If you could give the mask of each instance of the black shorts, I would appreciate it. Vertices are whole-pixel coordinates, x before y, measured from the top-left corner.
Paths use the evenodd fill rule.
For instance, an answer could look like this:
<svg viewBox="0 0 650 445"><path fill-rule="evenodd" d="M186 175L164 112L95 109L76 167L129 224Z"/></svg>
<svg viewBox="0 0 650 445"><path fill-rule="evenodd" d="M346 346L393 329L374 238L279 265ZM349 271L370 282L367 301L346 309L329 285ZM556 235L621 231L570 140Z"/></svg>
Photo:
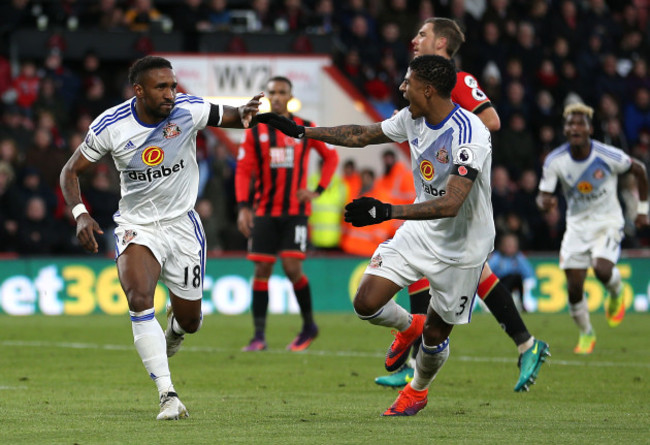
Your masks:
<svg viewBox="0 0 650 445"><path fill-rule="evenodd" d="M275 258L278 254L282 257L293 257L304 259L306 255L306 251L308 238L307 227L307 216L289 216L281 217L255 216L253 220L253 227L248 247L248 259L255 261L275 262Z"/></svg>

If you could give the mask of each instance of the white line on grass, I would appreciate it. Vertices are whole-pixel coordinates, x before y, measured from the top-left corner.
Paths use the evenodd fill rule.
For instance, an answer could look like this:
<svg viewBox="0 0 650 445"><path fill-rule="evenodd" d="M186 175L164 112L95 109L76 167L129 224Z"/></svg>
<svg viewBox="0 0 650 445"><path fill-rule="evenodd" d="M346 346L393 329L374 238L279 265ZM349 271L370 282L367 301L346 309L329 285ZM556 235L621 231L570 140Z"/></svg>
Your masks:
<svg viewBox="0 0 650 445"><path fill-rule="evenodd" d="M26 341L7 340L0 342L0 346L15 347L35 347L79 349L91 349L129 351L133 349L133 345L120 345L85 343L65 342ZM379 352L335 351L312 350L297 352L289 352L283 349L267 349L262 353L281 354L302 354L320 356L384 358L385 354ZM618 367L643 368L650 368L650 363L636 363L596 361L560 360L551 358L548 361L554 365L575 366ZM516 360L512 357L489 357L453 356L454 360L469 362L510 363ZM227 353L240 352L239 349L208 347L198 347L185 346L182 351L206 353Z"/></svg>

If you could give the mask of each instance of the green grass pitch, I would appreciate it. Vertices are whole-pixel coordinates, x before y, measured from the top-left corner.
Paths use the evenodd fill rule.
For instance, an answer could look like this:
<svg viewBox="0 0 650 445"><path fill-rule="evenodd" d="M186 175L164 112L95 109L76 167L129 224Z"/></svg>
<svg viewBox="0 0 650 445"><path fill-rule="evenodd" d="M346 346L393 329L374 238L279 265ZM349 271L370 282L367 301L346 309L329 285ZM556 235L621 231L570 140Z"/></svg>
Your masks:
<svg viewBox="0 0 650 445"><path fill-rule="evenodd" d="M254 353L239 352L251 335L251 316L208 315L200 332L187 338L182 350L169 361L175 386L190 413L190 419L162 422L154 420L158 412L157 393L133 347L129 317L111 316L65 317L0 317L0 443L7 444L181 444L327 444L468 443L493 444L526 443L596 444L601 443L648 443L650 436L650 346L648 331L650 315L629 314L619 328L608 328L603 314L591 314L598 338L593 355L584 358L571 353L579 335L568 314L524 314L530 331L551 345L552 358L543 366L537 382L528 393L515 393L512 389L517 379L516 348L490 315L476 315L469 326L459 326L452 332L450 358L429 391L429 405L416 416L408 418L384 418L379 415L395 400L398 391L376 386L373 378L383 374L383 355L392 338L388 329L366 324L351 314L319 313L320 337L302 354L283 350L299 329L299 315L270 315L267 328L269 351ZM164 314L157 316L165 326Z"/></svg>

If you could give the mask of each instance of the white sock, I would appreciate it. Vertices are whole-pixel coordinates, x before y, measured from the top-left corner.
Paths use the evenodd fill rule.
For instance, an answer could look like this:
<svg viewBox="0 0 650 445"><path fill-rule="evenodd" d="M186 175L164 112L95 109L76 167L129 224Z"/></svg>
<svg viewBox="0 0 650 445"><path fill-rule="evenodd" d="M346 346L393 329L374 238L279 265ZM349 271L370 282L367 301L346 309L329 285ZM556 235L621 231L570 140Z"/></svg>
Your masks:
<svg viewBox="0 0 650 445"><path fill-rule="evenodd" d="M147 371L156 384L159 394L175 390L174 389L171 379L166 351L166 342L163 330L157 321L154 316L154 307L141 312L130 312L135 347Z"/></svg>
<svg viewBox="0 0 650 445"><path fill-rule="evenodd" d="M517 346L519 354L522 354L529 349L534 345L535 338L532 335L527 341Z"/></svg>
<svg viewBox="0 0 650 445"><path fill-rule="evenodd" d="M590 323L590 319L588 307L586 299L584 297L579 303L573 304L569 303L569 312L572 317L579 328L581 333L588 334L592 332L592 327Z"/></svg>
<svg viewBox="0 0 650 445"><path fill-rule="evenodd" d="M612 268L612 275L609 281L604 285L609 292L612 297L616 298L621 294L622 288L621 274L617 267Z"/></svg>
<svg viewBox="0 0 650 445"><path fill-rule="evenodd" d="M374 314L368 316L364 316L357 314L360 319L369 321L372 324L394 328L400 331L404 331L411 325L412 317L407 311L391 299L387 304Z"/></svg>
<svg viewBox="0 0 650 445"><path fill-rule="evenodd" d="M416 366L413 379L410 384L413 389L419 391L427 389L435 378L438 372L447 360L449 356L449 337L444 342L439 345L431 347L426 345L423 341L419 352L416 359Z"/></svg>

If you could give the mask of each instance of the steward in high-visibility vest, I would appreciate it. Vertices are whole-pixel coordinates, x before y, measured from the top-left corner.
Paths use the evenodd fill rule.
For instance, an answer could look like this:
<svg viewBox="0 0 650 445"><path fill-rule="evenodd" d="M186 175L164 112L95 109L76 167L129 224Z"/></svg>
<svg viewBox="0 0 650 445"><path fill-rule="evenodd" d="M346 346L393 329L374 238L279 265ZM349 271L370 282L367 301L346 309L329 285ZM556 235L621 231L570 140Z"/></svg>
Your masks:
<svg viewBox="0 0 650 445"><path fill-rule="evenodd" d="M310 241L313 246L317 248L326 248L331 249L340 247L340 243L342 231L341 225L343 220L343 210L347 200L348 194L347 188L341 177L335 173L332 177L329 186L316 198L311 201L312 213L308 220ZM309 187L313 189L317 185L320 178L320 173L313 173L308 180Z"/></svg>

